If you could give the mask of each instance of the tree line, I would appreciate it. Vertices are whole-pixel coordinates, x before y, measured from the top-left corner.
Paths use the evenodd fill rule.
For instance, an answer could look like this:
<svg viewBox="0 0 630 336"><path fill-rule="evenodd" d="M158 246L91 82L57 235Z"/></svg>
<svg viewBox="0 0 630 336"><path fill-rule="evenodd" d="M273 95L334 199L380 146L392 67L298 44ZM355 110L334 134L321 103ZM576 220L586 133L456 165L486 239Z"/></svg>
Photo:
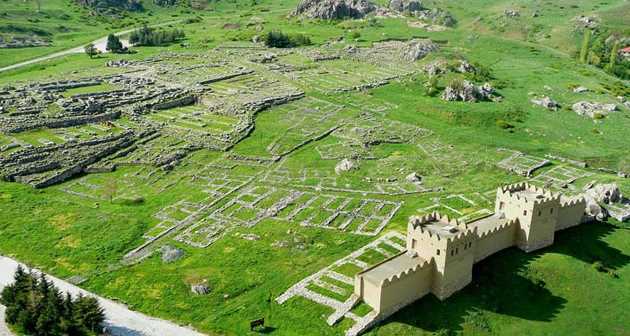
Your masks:
<svg viewBox="0 0 630 336"><path fill-rule="evenodd" d="M162 29L155 29L145 26L142 28L134 31L130 34L129 41L131 44L141 46L158 46L175 42L185 37L185 33L181 30L177 29L168 30Z"/></svg>
<svg viewBox="0 0 630 336"><path fill-rule="evenodd" d="M6 322L13 326L18 333L36 336L53 336L62 335L75 336L90 335L102 332L102 324L105 318L104 312L96 298L80 295L74 298L68 293L64 295L42 274L37 275L31 271L27 272L19 265L14 275L14 283L4 288L0 294L0 303L6 306L5 317Z"/></svg>
<svg viewBox="0 0 630 336"><path fill-rule="evenodd" d="M596 31L589 29L585 29L577 58L581 63L593 65L603 69L607 72L622 79L630 79L630 59L622 57L619 53L620 50L630 44L630 40L620 37L624 35L609 33L605 31Z"/></svg>
<svg viewBox="0 0 630 336"><path fill-rule="evenodd" d="M269 31L263 40L267 47L280 48L291 48L301 46L311 45L313 43L308 36L301 34L294 34L292 35L286 34L280 31Z"/></svg>

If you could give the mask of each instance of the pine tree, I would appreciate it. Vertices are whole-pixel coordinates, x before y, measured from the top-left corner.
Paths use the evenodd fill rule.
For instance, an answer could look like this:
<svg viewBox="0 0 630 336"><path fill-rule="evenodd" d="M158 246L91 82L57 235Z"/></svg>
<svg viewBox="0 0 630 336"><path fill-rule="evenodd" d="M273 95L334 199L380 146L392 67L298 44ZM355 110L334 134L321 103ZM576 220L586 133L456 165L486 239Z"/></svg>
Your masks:
<svg viewBox="0 0 630 336"><path fill-rule="evenodd" d="M75 320L83 327L88 330L93 331L97 331L103 322L105 318L103 309L100 307L96 298L79 295L75 302Z"/></svg>
<svg viewBox="0 0 630 336"><path fill-rule="evenodd" d="M579 57L579 61L583 63L587 63L587 59L589 50L591 36L591 32L589 29L585 29L584 34L584 36L580 53Z"/></svg>
<svg viewBox="0 0 630 336"><path fill-rule="evenodd" d="M614 68L616 65L618 55L619 51L619 40L616 40L614 43L612 48L610 54L609 62L606 69L609 72L613 72Z"/></svg>
<svg viewBox="0 0 630 336"><path fill-rule="evenodd" d="M123 46L120 40L117 36L113 34L109 34L107 38L106 49L107 50L114 53L118 53L122 51L123 50Z"/></svg>

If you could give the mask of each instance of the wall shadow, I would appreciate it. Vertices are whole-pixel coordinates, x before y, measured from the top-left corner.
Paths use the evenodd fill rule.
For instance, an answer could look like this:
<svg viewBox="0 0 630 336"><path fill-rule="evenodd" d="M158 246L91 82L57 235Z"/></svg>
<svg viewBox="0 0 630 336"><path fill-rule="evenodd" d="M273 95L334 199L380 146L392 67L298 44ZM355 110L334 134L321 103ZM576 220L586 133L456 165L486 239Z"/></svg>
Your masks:
<svg viewBox="0 0 630 336"><path fill-rule="evenodd" d="M543 280L525 272L528 264L546 253L556 253L570 256L587 263L600 262L607 268L613 271L630 263L630 257L619 250L608 245L602 238L616 230L626 230L606 223L591 223L556 232L554 245L544 249L528 254L514 247L502 251L491 256L474 266L472 283L461 291L444 301L440 301L434 296L430 294L401 310L382 323L398 322L433 332L443 330L460 331L466 318L478 310L483 310L534 321L552 321L568 301L564 298L553 294L546 288Z"/></svg>

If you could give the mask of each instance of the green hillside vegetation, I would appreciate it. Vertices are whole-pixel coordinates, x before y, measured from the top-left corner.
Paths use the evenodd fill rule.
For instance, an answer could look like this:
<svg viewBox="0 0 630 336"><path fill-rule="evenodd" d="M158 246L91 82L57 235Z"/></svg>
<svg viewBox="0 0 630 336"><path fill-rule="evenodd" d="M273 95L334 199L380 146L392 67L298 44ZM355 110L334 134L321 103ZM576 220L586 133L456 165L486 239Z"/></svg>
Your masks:
<svg viewBox="0 0 630 336"><path fill-rule="evenodd" d="M422 1L427 8L441 8L457 19L453 27L431 31L409 25L410 17L336 21L321 21L288 16L299 0L211 1L141 1L142 9L116 5L116 1L85 1L86 7L70 0L45 0L37 12L35 2L0 0L0 35L34 35L51 42L51 46L0 50L0 67L88 43L121 30L134 30L120 39L131 39L133 54L106 53L90 59L83 52L0 73L0 87L119 73L120 69L106 66L107 62L144 60L170 53L202 53L219 46L250 46L253 38L281 50L259 48L279 54L283 64L307 68L319 65L301 54L304 47L335 51L350 45L366 48L380 41L432 38L441 48L418 62L418 69L437 61L447 62L449 71L431 77L422 70L374 89L329 94L296 79L291 82L311 99L341 106L329 129L340 120L354 121L372 106L389 106L372 114L389 124L400 122L432 131L424 147L407 143L381 143L370 146L375 159L363 160L356 169L334 176L336 160L323 160L319 151L340 141L334 134L307 143L274 164L299 177L304 172L315 172L302 182L304 189L316 193L320 176L336 178L336 187L366 188L366 178L385 180L398 169L423 173L423 184L442 187L444 191L373 197L402 204L382 233L406 230L408 217L449 194L468 195L491 191L500 185L525 180L493 164L507 156L496 148L507 148L540 157L550 154L587 162L589 175L572 183L578 191L591 181L617 183L625 194L630 194L630 180L604 171L608 169L630 172L628 141L630 110L619 102L618 96L630 97L627 60L610 56L623 45L605 42L609 36L628 36L630 5L627 1L432 0ZM352 323L347 318L330 328L324 319L333 311L301 297L278 306L273 300L292 285L376 239L329 229L301 226L299 222L268 217L251 228L237 227L206 248L198 248L169 238L158 242L183 250L184 258L166 264L157 253L138 263L127 264L122 257L145 241L145 234L162 230L156 214L178 201L206 202L206 186L194 177L231 162L224 152L201 149L185 158L171 170L158 170L151 176L147 165L121 166L111 173L85 174L42 190L18 183L0 182L0 252L65 279L78 275L86 279L80 286L100 295L116 299L141 312L191 326L210 335L249 335L249 321L264 317L272 335L341 335ZM443 303L430 295L398 312L366 335L519 335L627 335L630 316L630 226L611 219L558 232L554 245L529 255L512 247L475 265L473 283ZM229 154L270 159L269 148L297 123L287 116L298 108L290 104L259 111L250 134L230 149ZM487 82L495 88L502 102L446 102L439 97L448 85L466 80L480 86ZM618 104L620 110L598 120L577 115L570 107L581 100ZM197 104L152 112L149 119L183 125L199 110ZM327 70L351 82L353 73L379 72L374 66L341 60L329 61ZM254 165L238 165L229 171L230 177L255 176L248 186L269 186L263 178L268 168ZM226 131L238 120L232 116L217 115L189 129ZM572 21L579 15L596 15L601 23L589 38ZM65 91L64 96L119 90L117 86L106 83ZM61 142L50 129L21 133L21 140L35 144L43 138ZM531 98L550 95L561 107L555 112L532 104ZM210 285L210 295L192 295L190 286L204 280ZM287 78L258 64L246 64L280 82ZM239 92L240 87L214 82L209 91ZM324 191L338 197L370 198L374 195L339 191ZM453 71L463 59L477 69L465 74ZM114 132L133 122L125 117L115 121ZM351 277L360 270L346 264L340 272ZM10 142L13 135L0 134L0 147ZM505 10L519 10L519 17L506 17ZM369 309L363 305L352 311L364 315ZM551 168L573 166L555 160ZM588 93L573 92L577 86L588 87ZM465 203L451 201L450 208L465 207ZM428 154L434 141L443 146ZM89 194L86 198L71 194L68 190ZM239 54L233 56L238 62L250 62ZM242 238L246 234L257 235L257 241ZM159 29L143 27L166 22ZM535 171L535 178L552 168ZM155 38L157 31L171 37ZM84 133L101 133L96 127ZM319 111L323 105L304 111ZM230 197L215 205L221 207Z"/></svg>

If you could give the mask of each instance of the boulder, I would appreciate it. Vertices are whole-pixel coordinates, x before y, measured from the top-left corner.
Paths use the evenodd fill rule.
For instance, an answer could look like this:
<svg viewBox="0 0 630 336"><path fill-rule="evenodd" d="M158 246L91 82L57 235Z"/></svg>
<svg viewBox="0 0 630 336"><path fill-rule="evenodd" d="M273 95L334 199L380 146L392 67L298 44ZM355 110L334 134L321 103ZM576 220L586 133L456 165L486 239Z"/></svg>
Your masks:
<svg viewBox="0 0 630 336"><path fill-rule="evenodd" d="M246 240L255 241L260 240L260 236L256 234L250 233L246 234L241 234L241 238L242 238Z"/></svg>
<svg viewBox="0 0 630 336"><path fill-rule="evenodd" d="M586 198L590 198L594 200L599 203L608 204L621 201L622 198L620 190L617 184L613 183L609 184L598 184L594 187L586 191L585 196Z"/></svg>
<svg viewBox="0 0 630 336"><path fill-rule="evenodd" d="M587 190L583 195L586 201L586 214L598 220L602 220L609 216L608 211L601 205L623 201L623 198L617 185L613 183L610 184L598 184Z"/></svg>
<svg viewBox="0 0 630 336"><path fill-rule="evenodd" d="M581 86L579 86L573 89L574 94L575 93L581 93L588 92L589 90L588 88Z"/></svg>
<svg viewBox="0 0 630 336"><path fill-rule="evenodd" d="M577 27L581 28L596 29L599 25L599 19L593 16L586 16L580 15L574 19L575 22Z"/></svg>
<svg viewBox="0 0 630 336"><path fill-rule="evenodd" d="M400 12L416 12L424 9L420 0L390 0L389 4L389 8L392 10Z"/></svg>
<svg viewBox="0 0 630 336"><path fill-rule="evenodd" d="M354 19L359 19L365 17L368 13L372 12L377 8L367 0L302 0L293 13L293 15L302 15L310 18L330 20L333 19L345 19L349 18Z"/></svg>
<svg viewBox="0 0 630 336"><path fill-rule="evenodd" d="M415 13L415 16L425 22L436 25L440 25L448 27L453 27L457 22L450 12L447 11L440 8L434 8L429 10L422 10Z"/></svg>
<svg viewBox="0 0 630 336"><path fill-rule="evenodd" d="M413 172L408 175L407 175L405 179L409 182L414 183L420 183L422 180L422 176L419 175L415 172Z"/></svg>
<svg viewBox="0 0 630 336"><path fill-rule="evenodd" d="M470 81L463 81L455 85L453 84L446 87L446 88L442 95L442 99L448 101L456 101L475 102L481 100L493 100L495 91L493 87L488 82L481 86L474 86Z"/></svg>
<svg viewBox="0 0 630 336"><path fill-rule="evenodd" d="M578 114L578 115L591 117L592 118L596 118L599 116L605 116L612 112L617 111L617 106L614 104L606 104L590 102L584 101L576 103L572 106L572 110Z"/></svg>
<svg viewBox="0 0 630 336"><path fill-rule="evenodd" d="M173 247L169 245L163 245L160 250L161 254L161 258L163 262L168 263L173 262L182 258L184 254L185 253L181 250L177 248Z"/></svg>
<svg viewBox="0 0 630 336"><path fill-rule="evenodd" d="M505 16L508 17L514 18L516 17L520 17L520 12L518 10L512 9L506 9L504 12Z"/></svg>
<svg viewBox="0 0 630 336"><path fill-rule="evenodd" d="M467 81L463 81L460 85L452 85L447 86L442 95L442 99L448 101L460 101L473 102L478 101L475 86L471 82Z"/></svg>
<svg viewBox="0 0 630 336"><path fill-rule="evenodd" d="M472 73L476 72L476 68L466 60L462 60L461 59L460 64L457 69L458 72L463 73Z"/></svg>
<svg viewBox="0 0 630 336"><path fill-rule="evenodd" d="M432 62L425 65L424 68L425 73L430 76L434 76L440 74L446 73L448 68L448 63L444 60L437 60Z"/></svg>
<svg viewBox="0 0 630 336"><path fill-rule="evenodd" d="M531 101L532 103L543 107L549 110L557 111L560 107L560 104L550 98L546 96L541 99L532 99Z"/></svg>
<svg viewBox="0 0 630 336"><path fill-rule="evenodd" d="M200 295L205 295L211 292L210 291L208 284L207 286L205 279L204 282L197 284L195 284L191 285L191 291L193 294Z"/></svg>
<svg viewBox="0 0 630 336"><path fill-rule="evenodd" d="M402 54L403 59L410 61L416 61L423 58L431 52L437 51L439 49L438 45L429 39L414 39L410 41L403 47Z"/></svg>
<svg viewBox="0 0 630 336"><path fill-rule="evenodd" d="M356 164L351 160L347 159L344 159L338 163L335 168L335 173L340 174L343 172L349 171L356 168Z"/></svg>

